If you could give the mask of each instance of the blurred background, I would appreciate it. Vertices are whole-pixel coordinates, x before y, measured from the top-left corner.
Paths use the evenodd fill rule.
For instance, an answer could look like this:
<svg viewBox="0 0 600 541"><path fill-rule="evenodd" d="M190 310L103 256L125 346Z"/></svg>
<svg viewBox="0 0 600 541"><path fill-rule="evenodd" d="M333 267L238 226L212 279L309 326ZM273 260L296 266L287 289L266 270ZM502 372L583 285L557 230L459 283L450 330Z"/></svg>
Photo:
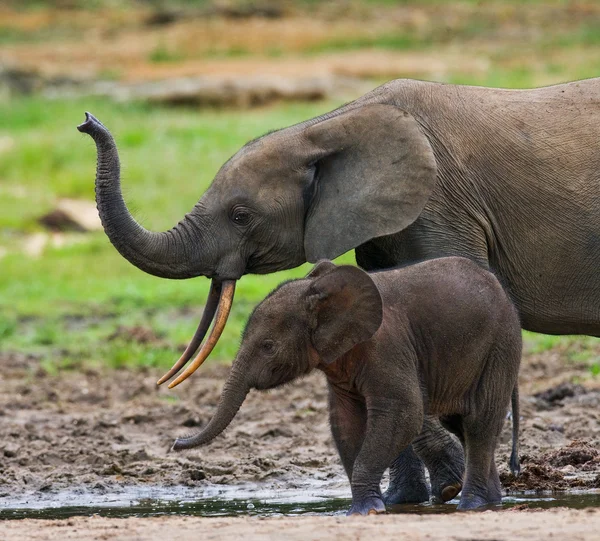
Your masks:
<svg viewBox="0 0 600 541"><path fill-rule="evenodd" d="M170 366L193 333L208 292L209 280L169 281L148 276L127 263L110 244L99 225L93 200L96 150L91 139L75 130L86 110L93 112L114 134L122 156L124 197L139 221L152 230L167 230L194 205L223 163L249 139L322 113L391 79L405 76L445 82L516 88L538 86L600 75L600 2L581 0L402 1L380 0L287 1L249 0L3 0L0 9L0 353L3 363L24 364L49 373L84 366L100 367ZM240 332L250 309L284 278L305 274L307 266L289 272L240 280L232 317L211 360L230 360L236 352ZM564 363L578 364L577 378L594 378L600 371L598 340L582 337L549 337L525 333L528 352L554 351ZM354 262L352 252L342 260Z"/></svg>

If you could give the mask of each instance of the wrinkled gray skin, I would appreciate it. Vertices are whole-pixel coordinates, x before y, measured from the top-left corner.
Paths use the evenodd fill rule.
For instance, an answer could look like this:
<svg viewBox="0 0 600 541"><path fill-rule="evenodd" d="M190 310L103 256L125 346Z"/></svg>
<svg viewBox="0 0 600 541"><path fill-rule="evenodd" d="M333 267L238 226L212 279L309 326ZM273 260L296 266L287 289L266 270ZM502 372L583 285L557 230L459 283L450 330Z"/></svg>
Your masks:
<svg viewBox="0 0 600 541"><path fill-rule="evenodd" d="M404 80L393 81L334 111L250 142L226 163L195 207L173 229L162 233L148 232L132 219L121 196L117 148L107 129L92 117L80 129L94 137L98 150L96 189L98 207L106 233L123 256L147 273L169 278L204 276L236 280L246 273L268 273L339 255L355 247L358 265L369 271L446 255L463 255L493 270L509 290L526 329L543 333L600 335L600 78L531 90L505 90ZM436 423L427 421L424 433L412 445L430 469L433 496L440 499L442 488L460 480L463 465L460 447ZM399 501L423 501L428 493L421 462L409 451L394 466ZM411 482L403 481L403 472L410 474Z"/></svg>
<svg viewBox="0 0 600 541"><path fill-rule="evenodd" d="M459 509L472 509L501 502L501 488L494 461L494 451L517 380L521 354L521 332L518 314L494 276L468 259L452 257L426 261L412 266L369 274L353 266L336 266L329 261L320 262L306 278L282 285L258 306L251 317L215 414L202 433L175 441L175 451L208 443L228 426L251 388L270 390L318 368L326 374L330 391L330 419L333 436L352 488L352 506L348 514L368 514L386 511L380 488L382 474L421 431L425 414L436 416L462 440L467 455L466 473ZM516 444L519 428L515 423L511 466L518 471Z"/></svg>

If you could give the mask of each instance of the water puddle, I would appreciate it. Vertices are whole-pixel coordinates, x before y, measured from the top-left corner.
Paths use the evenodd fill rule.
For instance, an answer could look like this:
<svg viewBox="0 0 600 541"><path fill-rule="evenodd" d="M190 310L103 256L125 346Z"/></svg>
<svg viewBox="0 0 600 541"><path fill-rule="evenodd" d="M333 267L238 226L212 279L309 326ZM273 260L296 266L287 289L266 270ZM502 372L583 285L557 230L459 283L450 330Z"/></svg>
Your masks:
<svg viewBox="0 0 600 541"><path fill-rule="evenodd" d="M136 490L136 495L124 493L101 496L71 492L64 492L47 496L46 500L36 499L28 500L0 501L0 520L29 518L64 519L75 516L98 515L108 517L144 517L166 515L181 515L211 517L237 516L330 515L344 514L350 505L350 497L344 489L330 490L317 496L302 490L288 490L263 492L237 487L227 487L204 491L180 488L171 492L161 488ZM528 508L548 509L553 507L582 508L600 506L600 490L541 495L524 493L503 498L502 509L526 504ZM397 505L387 509L391 513L442 514L456 511L458 499L444 504Z"/></svg>

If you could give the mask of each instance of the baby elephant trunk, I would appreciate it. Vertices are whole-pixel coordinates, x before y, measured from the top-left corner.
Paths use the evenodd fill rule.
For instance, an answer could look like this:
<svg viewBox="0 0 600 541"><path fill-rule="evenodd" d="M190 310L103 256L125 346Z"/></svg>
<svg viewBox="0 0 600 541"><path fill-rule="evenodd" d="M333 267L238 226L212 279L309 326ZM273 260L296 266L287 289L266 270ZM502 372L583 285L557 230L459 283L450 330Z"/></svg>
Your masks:
<svg viewBox="0 0 600 541"><path fill-rule="evenodd" d="M208 443L226 429L237 413L249 391L249 388L244 377L239 375L234 366L226 383L219 401L216 413L204 430L185 438L178 438L172 446L172 450L177 451L197 447Z"/></svg>

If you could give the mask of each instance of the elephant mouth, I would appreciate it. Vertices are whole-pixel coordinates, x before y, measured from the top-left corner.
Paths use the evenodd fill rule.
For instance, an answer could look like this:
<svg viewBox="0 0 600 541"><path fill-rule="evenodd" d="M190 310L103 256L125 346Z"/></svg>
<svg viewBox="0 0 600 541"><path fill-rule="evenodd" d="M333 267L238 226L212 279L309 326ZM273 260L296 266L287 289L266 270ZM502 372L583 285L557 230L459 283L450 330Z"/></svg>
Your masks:
<svg viewBox="0 0 600 541"><path fill-rule="evenodd" d="M236 280L226 280L220 281L213 279L205 308L196 331L185 351L169 371L157 381L157 385L161 385L177 374L193 356L202 344L198 354L184 372L167 386L170 390L185 380L197 370L211 353L218 341L224 329L232 307L236 284ZM213 320L214 324L206 341L201 344Z"/></svg>

